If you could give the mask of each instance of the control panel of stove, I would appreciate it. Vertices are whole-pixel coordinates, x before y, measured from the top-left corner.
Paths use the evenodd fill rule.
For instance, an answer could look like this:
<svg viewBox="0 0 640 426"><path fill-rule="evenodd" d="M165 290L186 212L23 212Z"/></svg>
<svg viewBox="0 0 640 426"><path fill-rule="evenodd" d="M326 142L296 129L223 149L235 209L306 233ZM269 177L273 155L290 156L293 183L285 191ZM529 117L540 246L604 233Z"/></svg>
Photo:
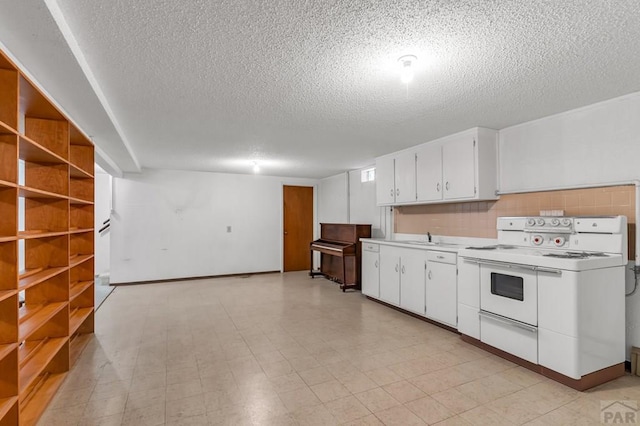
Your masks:
<svg viewBox="0 0 640 426"><path fill-rule="evenodd" d="M524 230L525 232L546 233L558 233L569 234L574 232L574 218L564 217L527 217L525 221Z"/></svg>
<svg viewBox="0 0 640 426"><path fill-rule="evenodd" d="M546 247L549 248L563 248L569 246L569 239L565 235L551 234L537 234L533 233L530 238L530 242L532 246Z"/></svg>

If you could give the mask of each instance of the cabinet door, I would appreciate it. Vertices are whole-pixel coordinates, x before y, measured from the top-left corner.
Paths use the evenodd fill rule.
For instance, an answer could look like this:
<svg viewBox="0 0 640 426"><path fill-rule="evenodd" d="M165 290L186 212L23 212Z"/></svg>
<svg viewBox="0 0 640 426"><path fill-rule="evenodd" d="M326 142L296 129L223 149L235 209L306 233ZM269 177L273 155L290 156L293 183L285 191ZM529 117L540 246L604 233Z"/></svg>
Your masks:
<svg viewBox="0 0 640 426"><path fill-rule="evenodd" d="M362 293L368 296L376 298L380 298L380 291L379 284L380 280L379 269L379 253L371 251L363 250L362 253Z"/></svg>
<svg viewBox="0 0 640 426"><path fill-rule="evenodd" d="M398 306L400 303L400 259L398 253L399 249L388 246L381 246L380 249L379 269L380 273L380 299L388 303Z"/></svg>
<svg viewBox="0 0 640 426"><path fill-rule="evenodd" d="M394 159L390 157L376 159L376 174L375 178L376 182L376 199L378 205L389 205L395 203L395 186L394 163Z"/></svg>
<svg viewBox="0 0 640 426"><path fill-rule="evenodd" d="M476 153L475 148L475 136L469 134L460 136L460 139L452 140L442 146L443 163L444 199L455 199L474 198L476 185L475 178Z"/></svg>
<svg viewBox="0 0 640 426"><path fill-rule="evenodd" d="M453 327L457 327L457 294L456 265L436 262L427 262L427 269L426 292L426 315L430 318Z"/></svg>
<svg viewBox="0 0 640 426"><path fill-rule="evenodd" d="M425 316L425 280L426 258L426 251L415 249L401 249L400 272L400 307L407 310Z"/></svg>
<svg viewBox="0 0 640 426"><path fill-rule="evenodd" d="M416 202L416 156L415 152L405 152L395 157L395 187L396 203Z"/></svg>
<svg viewBox="0 0 640 426"><path fill-rule="evenodd" d="M420 149L417 153L416 166L416 183L417 197L418 201L430 201L441 200L443 196L442 177L442 149L441 145L427 144Z"/></svg>

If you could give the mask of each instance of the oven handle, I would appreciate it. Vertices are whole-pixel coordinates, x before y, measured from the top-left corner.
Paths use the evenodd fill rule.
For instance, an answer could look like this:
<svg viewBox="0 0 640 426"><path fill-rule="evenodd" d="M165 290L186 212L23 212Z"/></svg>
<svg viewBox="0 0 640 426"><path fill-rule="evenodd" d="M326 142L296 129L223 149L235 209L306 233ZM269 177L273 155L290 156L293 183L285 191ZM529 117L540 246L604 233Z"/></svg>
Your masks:
<svg viewBox="0 0 640 426"><path fill-rule="evenodd" d="M537 333L537 327L531 326L499 315L488 312L489 311L479 310L479 316L494 320L501 323L528 331L532 333Z"/></svg>
<svg viewBox="0 0 640 426"><path fill-rule="evenodd" d="M512 269L520 269L537 272L549 273L553 274L562 275L562 271L561 270L543 267L508 263L496 261L487 260L475 258L464 258L464 260L471 263L482 264L493 266L497 266Z"/></svg>

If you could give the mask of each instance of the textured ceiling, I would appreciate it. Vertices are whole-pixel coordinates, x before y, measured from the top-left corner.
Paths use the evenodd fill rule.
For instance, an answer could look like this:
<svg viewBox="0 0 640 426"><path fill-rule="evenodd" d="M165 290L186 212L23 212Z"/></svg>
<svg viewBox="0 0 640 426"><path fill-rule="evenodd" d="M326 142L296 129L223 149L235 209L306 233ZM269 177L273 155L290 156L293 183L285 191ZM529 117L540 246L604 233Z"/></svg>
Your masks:
<svg viewBox="0 0 640 426"><path fill-rule="evenodd" d="M640 3L636 0L527 1L447 0L414 1L312 0L222 0L135 0L47 0L47 5L58 7L117 122L120 137L95 139L108 153L110 144L126 139L142 167L249 173L251 161L257 159L266 175L324 177L369 164L377 156L475 126L500 128L640 90ZM398 81L397 58L404 54L417 54L420 68L408 89ZM133 170L132 163L114 158L124 170ZM46 71L53 74L60 65L52 59ZM81 112L104 118L105 111ZM68 111L83 109L72 100Z"/></svg>

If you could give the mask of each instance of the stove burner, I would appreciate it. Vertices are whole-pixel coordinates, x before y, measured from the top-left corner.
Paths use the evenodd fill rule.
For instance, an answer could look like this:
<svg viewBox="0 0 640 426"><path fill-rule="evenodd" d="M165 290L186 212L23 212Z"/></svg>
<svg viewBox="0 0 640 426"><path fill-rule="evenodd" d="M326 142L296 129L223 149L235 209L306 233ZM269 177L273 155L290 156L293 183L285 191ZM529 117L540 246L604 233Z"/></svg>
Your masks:
<svg viewBox="0 0 640 426"><path fill-rule="evenodd" d="M579 259L585 259L591 257L607 257L608 255L602 252L567 252L563 253L551 253L543 254L543 256L550 257L560 258Z"/></svg>
<svg viewBox="0 0 640 426"><path fill-rule="evenodd" d="M568 252L566 253L551 253L543 254L543 256L548 257L560 258L579 259L584 259L588 257L588 255L582 253Z"/></svg>
<svg viewBox="0 0 640 426"><path fill-rule="evenodd" d="M466 247L467 249L480 250L485 250L506 249L514 249L517 247L512 245L511 245L497 244L499 245L481 246L474 246Z"/></svg>

